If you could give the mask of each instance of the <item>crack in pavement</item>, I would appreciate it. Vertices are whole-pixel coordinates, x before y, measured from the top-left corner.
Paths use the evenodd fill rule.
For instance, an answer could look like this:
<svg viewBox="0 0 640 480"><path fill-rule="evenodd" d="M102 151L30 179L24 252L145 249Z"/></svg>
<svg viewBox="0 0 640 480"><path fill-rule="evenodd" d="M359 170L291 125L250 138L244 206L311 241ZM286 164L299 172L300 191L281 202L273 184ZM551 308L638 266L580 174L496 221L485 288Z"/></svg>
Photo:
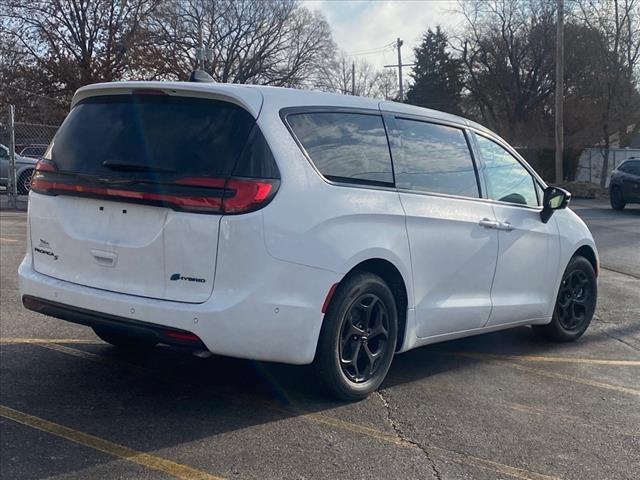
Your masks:
<svg viewBox="0 0 640 480"><path fill-rule="evenodd" d="M629 347L638 352L640 352L640 348L618 337L607 332L605 328L599 328L598 330L604 334L604 335L625 345Z"/></svg>
<svg viewBox="0 0 640 480"><path fill-rule="evenodd" d="M624 271L608 266L607 266L601 264L600 266L601 270L605 270L610 271L615 273L633 278L638 279L640 280L640 275L633 273L631 273Z"/></svg>
<svg viewBox="0 0 640 480"><path fill-rule="evenodd" d="M422 451L429 464L434 476L438 480L442 480L441 475L428 449L419 443L407 437L398 425L394 420L391 411L391 407L387 399L380 389L374 393L382 400L388 422L399 439L414 446L421 451Z"/></svg>

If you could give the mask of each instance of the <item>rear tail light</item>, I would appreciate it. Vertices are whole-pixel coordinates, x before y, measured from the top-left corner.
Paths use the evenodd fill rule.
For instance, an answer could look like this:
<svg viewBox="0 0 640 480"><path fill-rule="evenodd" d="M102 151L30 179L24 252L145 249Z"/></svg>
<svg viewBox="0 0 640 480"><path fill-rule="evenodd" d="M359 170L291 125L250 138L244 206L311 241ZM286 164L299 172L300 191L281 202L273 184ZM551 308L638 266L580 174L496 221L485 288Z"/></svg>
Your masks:
<svg viewBox="0 0 640 480"><path fill-rule="evenodd" d="M274 197L279 185L279 180L273 179L231 178L226 179L206 178L187 178L179 179L175 184L187 186L223 189L217 198L220 203L217 213L233 214L245 213L259 209L266 205Z"/></svg>
<svg viewBox="0 0 640 480"><path fill-rule="evenodd" d="M133 182L129 185L107 184L97 181L92 181L58 171L54 162L43 159L36 164L32 185L32 190L37 193L52 195L61 194L101 198L164 206L178 210L198 213L225 214L239 214L257 210L267 205L275 195L279 186L279 180L272 179L194 177L182 178L169 183Z"/></svg>
<svg viewBox="0 0 640 480"><path fill-rule="evenodd" d="M56 164L52 161L48 159L42 158L36 163L35 167L35 171L38 172L57 172L58 170Z"/></svg>

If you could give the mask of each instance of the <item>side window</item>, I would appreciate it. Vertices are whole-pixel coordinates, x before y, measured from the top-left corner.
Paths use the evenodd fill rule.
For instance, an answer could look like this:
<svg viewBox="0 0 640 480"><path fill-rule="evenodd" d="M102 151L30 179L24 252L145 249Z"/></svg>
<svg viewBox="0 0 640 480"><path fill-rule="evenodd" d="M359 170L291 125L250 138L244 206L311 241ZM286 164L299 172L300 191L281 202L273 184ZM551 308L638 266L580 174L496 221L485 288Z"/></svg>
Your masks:
<svg viewBox="0 0 640 480"><path fill-rule="evenodd" d="M624 163L624 165L625 169L622 171L635 175L640 175L640 161L628 161Z"/></svg>
<svg viewBox="0 0 640 480"><path fill-rule="evenodd" d="M476 135L479 148L485 164L485 173L489 199L532 206L538 206L535 182L534 178L518 160L500 145L480 135Z"/></svg>
<svg viewBox="0 0 640 480"><path fill-rule="evenodd" d="M361 183L380 183L393 184L393 174L386 133L381 116L368 114L319 112L315 113L292 114L287 116L287 122L317 168L328 180Z"/></svg>
<svg viewBox="0 0 640 480"><path fill-rule="evenodd" d="M397 118L396 123L400 136L400 146L393 145L396 184L399 188L479 198L479 192L475 168L463 130L457 128L420 121Z"/></svg>
<svg viewBox="0 0 640 480"><path fill-rule="evenodd" d="M0 148L0 158L4 159L8 159L9 158L9 154L8 150L5 150L5 148Z"/></svg>

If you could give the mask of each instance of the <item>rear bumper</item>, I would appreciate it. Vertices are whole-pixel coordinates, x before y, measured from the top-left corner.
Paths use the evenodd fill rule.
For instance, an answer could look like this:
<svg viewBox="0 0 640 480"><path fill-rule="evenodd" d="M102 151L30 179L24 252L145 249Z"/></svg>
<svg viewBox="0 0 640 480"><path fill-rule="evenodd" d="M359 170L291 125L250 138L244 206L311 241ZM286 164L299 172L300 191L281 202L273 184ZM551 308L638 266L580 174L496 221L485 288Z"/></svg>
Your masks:
<svg viewBox="0 0 640 480"><path fill-rule="evenodd" d="M113 330L122 332L143 339L153 340L158 343L194 350L206 350L206 346L198 338L190 341L179 338L189 336L191 332L173 328L169 329L159 325L115 316L71 306L27 295L23 295L22 300L24 308L49 316L75 323L93 327L106 327Z"/></svg>
<svg viewBox="0 0 640 480"><path fill-rule="evenodd" d="M327 291L341 277L336 273L272 259L264 258L260 269L250 278L244 277L243 288L233 287L223 288L222 281L216 283L216 288L211 298L204 303L194 304L147 298L88 287L61 280L39 273L33 269L31 255L27 254L19 268L20 292L27 308L64 320L91 326L100 324L125 328L142 328L154 335L163 329L177 330L192 333L200 339L205 349L217 354L241 358L297 364L307 364L313 361L323 317L321 310ZM163 339L161 343L171 343Z"/></svg>

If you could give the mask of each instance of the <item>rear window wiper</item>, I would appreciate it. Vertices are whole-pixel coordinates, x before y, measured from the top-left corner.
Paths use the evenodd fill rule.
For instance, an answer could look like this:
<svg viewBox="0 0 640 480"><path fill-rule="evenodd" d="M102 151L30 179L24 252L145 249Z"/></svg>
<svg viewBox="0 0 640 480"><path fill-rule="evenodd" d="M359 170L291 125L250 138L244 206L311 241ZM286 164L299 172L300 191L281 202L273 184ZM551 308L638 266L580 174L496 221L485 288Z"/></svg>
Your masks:
<svg viewBox="0 0 640 480"><path fill-rule="evenodd" d="M116 171L146 172L173 173L177 173L177 171L173 169L147 165L143 164L139 164L128 162L121 162L106 160L101 164L106 168Z"/></svg>

